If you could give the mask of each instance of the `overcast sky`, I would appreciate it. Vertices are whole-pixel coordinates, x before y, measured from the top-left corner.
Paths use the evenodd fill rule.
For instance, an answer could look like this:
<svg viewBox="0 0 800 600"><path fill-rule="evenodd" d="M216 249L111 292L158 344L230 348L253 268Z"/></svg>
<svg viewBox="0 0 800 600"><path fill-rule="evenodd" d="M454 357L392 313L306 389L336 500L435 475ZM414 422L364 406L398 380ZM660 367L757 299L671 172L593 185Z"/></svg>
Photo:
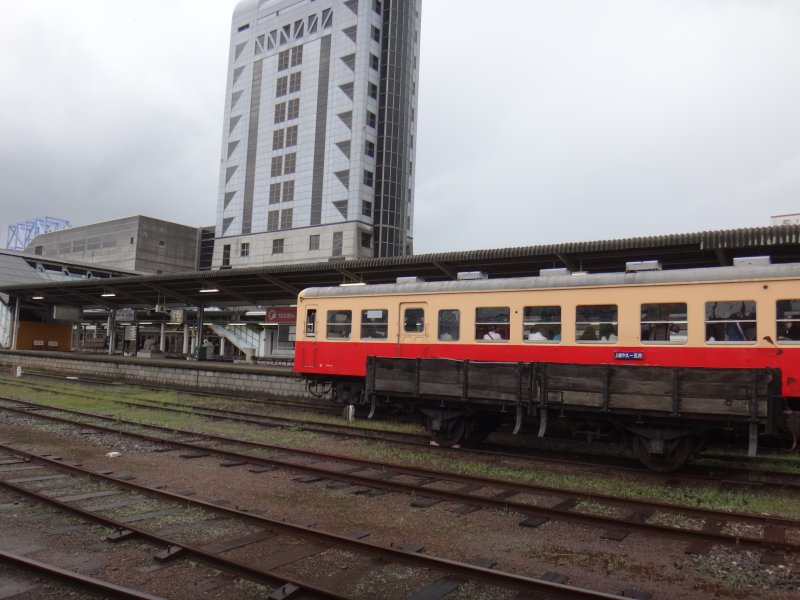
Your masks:
<svg viewBox="0 0 800 600"><path fill-rule="evenodd" d="M423 0L421 64L415 207L415 249L416 253L590 240L767 225L770 215L800 211L800 0L454 0ZM200 226L215 221L230 19L237 0L0 0L0 226L4 242L9 223L44 215L65 218L78 225L139 214Z"/></svg>

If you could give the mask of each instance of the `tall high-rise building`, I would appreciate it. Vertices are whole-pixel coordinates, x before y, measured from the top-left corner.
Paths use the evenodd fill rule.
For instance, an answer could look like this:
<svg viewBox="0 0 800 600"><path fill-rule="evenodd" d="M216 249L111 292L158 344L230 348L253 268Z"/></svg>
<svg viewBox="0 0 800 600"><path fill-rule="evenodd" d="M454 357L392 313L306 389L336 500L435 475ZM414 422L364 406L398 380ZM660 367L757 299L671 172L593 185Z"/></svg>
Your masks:
<svg viewBox="0 0 800 600"><path fill-rule="evenodd" d="M420 0L244 0L237 5L233 16L227 87L213 268L221 268L285 262L309 262L345 258L398 256L412 253L415 139L419 54Z"/></svg>

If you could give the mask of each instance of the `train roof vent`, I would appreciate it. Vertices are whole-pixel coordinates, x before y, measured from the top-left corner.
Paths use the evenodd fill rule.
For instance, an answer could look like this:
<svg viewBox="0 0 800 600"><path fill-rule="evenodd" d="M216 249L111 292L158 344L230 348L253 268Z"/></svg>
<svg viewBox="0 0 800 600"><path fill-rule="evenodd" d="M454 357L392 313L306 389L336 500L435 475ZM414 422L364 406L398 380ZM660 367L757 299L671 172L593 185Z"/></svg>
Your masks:
<svg viewBox="0 0 800 600"><path fill-rule="evenodd" d="M488 279L488 275L482 272L478 271L471 271L469 272L461 272L457 273L457 280L477 280Z"/></svg>
<svg viewBox="0 0 800 600"><path fill-rule="evenodd" d="M626 262L626 272L660 271L662 268L661 261L653 260L651 261L634 261Z"/></svg>
<svg viewBox="0 0 800 600"><path fill-rule="evenodd" d="M396 278L396 284L404 284L419 283L424 281L424 279L416 276L402 276Z"/></svg>
<svg viewBox="0 0 800 600"><path fill-rule="evenodd" d="M755 256L753 257L737 257L733 259L733 266L737 267L762 266L771 265L771 260L770 256Z"/></svg>
<svg viewBox="0 0 800 600"><path fill-rule="evenodd" d="M546 269L540 269L540 277L553 276L564 276L569 275L573 272L566 268L550 268Z"/></svg>

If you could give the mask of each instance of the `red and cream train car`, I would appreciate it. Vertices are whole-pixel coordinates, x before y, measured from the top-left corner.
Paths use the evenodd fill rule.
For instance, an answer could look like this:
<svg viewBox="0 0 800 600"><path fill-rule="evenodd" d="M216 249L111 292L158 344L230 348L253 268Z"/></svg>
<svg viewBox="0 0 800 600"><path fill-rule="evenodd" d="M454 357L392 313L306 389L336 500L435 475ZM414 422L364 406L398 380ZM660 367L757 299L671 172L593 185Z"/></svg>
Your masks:
<svg viewBox="0 0 800 600"><path fill-rule="evenodd" d="M330 385L340 401L350 403L390 400L425 412L435 440L455 444L465 435L486 431L485 423L498 421L492 417L516 407L517 425L531 421L543 436L548 410L570 417L583 428L606 422L639 440L639 454L645 463L674 467L685 460L709 430L748 426L752 453L758 433L797 432L800 403L800 264L771 264L753 259L740 266L664 271L638 263L625 273L583 274L554 270L529 278L486 279L476 274L463 274L458 281L422 282L409 277L394 284L309 288L299 295L295 370L315 384ZM666 455L662 462L646 459Z"/></svg>

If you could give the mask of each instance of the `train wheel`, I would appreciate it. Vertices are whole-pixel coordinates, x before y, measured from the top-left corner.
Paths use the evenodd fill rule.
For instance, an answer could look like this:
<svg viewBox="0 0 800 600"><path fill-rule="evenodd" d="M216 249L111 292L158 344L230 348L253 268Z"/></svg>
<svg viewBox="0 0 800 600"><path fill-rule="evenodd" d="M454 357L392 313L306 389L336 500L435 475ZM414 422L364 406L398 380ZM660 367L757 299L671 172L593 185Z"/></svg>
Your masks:
<svg viewBox="0 0 800 600"><path fill-rule="evenodd" d="M674 439L664 441L664 452L661 454L652 454L649 450L649 446L647 438L638 435L633 438L632 444L634 453L643 465L652 470L660 472L670 472L678 469L685 464L691 455L692 445L690 438L686 436L682 436Z"/></svg>
<svg viewBox="0 0 800 600"><path fill-rule="evenodd" d="M497 415L486 412L478 412L473 414L469 422L469 426L465 436L466 441L473 443L479 443L483 441L493 432L499 428L501 424L501 420Z"/></svg>
<svg viewBox="0 0 800 600"><path fill-rule="evenodd" d="M428 417L427 422L428 432L433 442L442 447L451 447L460 444L465 436L467 425L465 417L457 417L451 419L443 420L439 430L432 429L432 419Z"/></svg>

